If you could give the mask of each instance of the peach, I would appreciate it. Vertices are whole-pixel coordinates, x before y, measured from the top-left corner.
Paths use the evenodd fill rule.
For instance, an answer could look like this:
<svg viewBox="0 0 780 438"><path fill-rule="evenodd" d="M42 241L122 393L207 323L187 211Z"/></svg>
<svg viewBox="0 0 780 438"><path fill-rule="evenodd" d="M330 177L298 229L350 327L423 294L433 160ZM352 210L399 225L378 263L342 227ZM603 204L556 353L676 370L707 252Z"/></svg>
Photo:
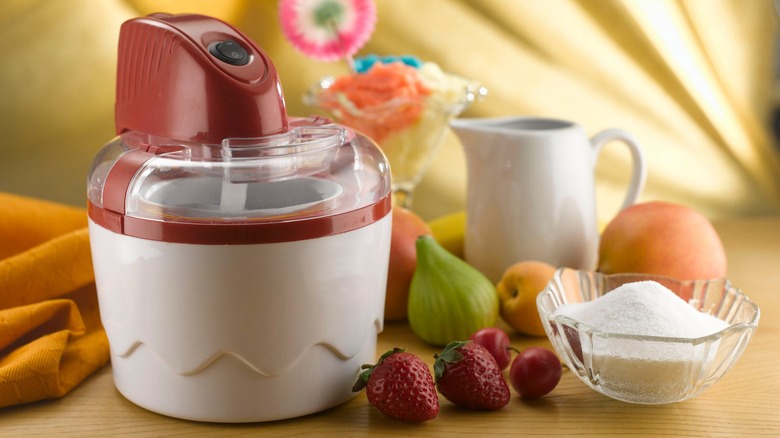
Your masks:
<svg viewBox="0 0 780 438"><path fill-rule="evenodd" d="M417 264L416 241L420 235L431 235L431 229L424 220L411 210L400 207L394 207L392 214L392 227L388 276L385 300L384 316L385 320L401 320L407 318L407 310L409 290Z"/></svg>
<svg viewBox="0 0 780 438"><path fill-rule="evenodd" d="M667 202L654 201L636 204L621 211L606 227L601 237L598 270L606 274L621 273L642 273L668 276L685 280L714 278L726 276L727 263L725 251L719 236L709 220L698 212L686 206Z"/></svg>

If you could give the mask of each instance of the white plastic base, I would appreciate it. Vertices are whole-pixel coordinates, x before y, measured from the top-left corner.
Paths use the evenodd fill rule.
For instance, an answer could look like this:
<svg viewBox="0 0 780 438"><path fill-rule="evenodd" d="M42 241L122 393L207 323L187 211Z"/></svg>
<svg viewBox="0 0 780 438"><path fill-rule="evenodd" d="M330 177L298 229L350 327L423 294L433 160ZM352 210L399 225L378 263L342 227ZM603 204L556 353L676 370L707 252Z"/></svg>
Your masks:
<svg viewBox="0 0 780 438"><path fill-rule="evenodd" d="M292 367L286 373L286 377L269 377L261 376L235 357L223 356L199 374L182 376L174 372L151 350L142 346L127 358L112 357L115 386L126 398L144 408L161 414L190 420L220 422L252 422L269 421L302 416L330 408L351 399L356 394L350 391L357 378L357 372L362 364L375 362L376 335L366 337L366 343L354 357L343 361L323 346L313 347Z"/></svg>
<svg viewBox="0 0 780 438"><path fill-rule="evenodd" d="M351 232L311 240L269 244L224 246L179 244L146 240L110 232L90 221L90 234L101 315L111 346L113 373L117 389L132 402L158 413L191 420L222 422L249 422L277 420L311 414L345 402L354 395L351 391L361 364L375 362L377 335L381 330L391 228L391 214L379 221Z"/></svg>

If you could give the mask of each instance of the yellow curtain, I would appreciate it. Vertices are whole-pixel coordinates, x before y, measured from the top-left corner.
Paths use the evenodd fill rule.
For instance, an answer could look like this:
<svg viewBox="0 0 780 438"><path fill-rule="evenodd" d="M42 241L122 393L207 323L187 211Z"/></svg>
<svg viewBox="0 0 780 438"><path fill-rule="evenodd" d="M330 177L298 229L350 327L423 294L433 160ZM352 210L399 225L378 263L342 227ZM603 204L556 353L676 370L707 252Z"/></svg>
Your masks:
<svg viewBox="0 0 780 438"><path fill-rule="evenodd" d="M712 217L780 213L780 168L776 142L769 134L769 115L773 102L772 64L777 25L771 0L426 0L377 0L378 22L373 36L359 54L411 54L439 64L444 70L477 80L489 89L488 99L473 106L466 116L538 115L576 120L591 133L614 126L631 131L642 143L648 159L648 182L642 199L663 199L687 204ZM301 103L302 92L322 75L346 73L346 64L316 62L296 52L280 34L276 0L191 1L177 0L7 0L0 4L0 38L8 49L0 66L0 190L83 205L85 173L94 154L113 134L113 99L118 26L128 18L157 11L206 13L227 20L256 40L271 56L280 71L290 114L303 115L313 111ZM428 218L464 208L466 163L456 139L450 135L415 195L415 210ZM607 146L597 166L597 196L601 220L609 218L619 207L628 178L629 158L622 148Z"/></svg>

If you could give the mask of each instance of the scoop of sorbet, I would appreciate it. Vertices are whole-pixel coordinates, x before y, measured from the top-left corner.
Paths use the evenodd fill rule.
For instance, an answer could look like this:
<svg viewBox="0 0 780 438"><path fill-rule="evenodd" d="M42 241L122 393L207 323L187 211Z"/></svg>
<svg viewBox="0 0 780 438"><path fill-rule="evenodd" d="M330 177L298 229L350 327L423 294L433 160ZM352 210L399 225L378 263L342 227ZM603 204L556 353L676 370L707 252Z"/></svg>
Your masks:
<svg viewBox="0 0 780 438"><path fill-rule="evenodd" d="M412 125L421 117L425 101L432 91L421 82L418 69L399 62L391 63L375 63L366 73L341 76L325 91L330 97L322 100L322 106L338 114L342 123L362 132L380 143L391 133Z"/></svg>

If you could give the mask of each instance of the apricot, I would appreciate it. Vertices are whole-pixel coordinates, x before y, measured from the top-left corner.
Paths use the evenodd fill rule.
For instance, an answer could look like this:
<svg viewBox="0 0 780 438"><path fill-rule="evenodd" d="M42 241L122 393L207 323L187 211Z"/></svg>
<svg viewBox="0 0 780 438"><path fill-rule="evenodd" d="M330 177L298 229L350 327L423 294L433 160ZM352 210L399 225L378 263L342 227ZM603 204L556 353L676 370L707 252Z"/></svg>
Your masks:
<svg viewBox="0 0 780 438"><path fill-rule="evenodd" d="M420 235L431 235L431 229L424 220L411 210L395 206L392 213L392 227L388 276L385 299L384 317L385 321L406 319L409 291L411 283L417 264L416 241Z"/></svg>
<svg viewBox="0 0 780 438"><path fill-rule="evenodd" d="M536 302L537 296L545 287L556 271L555 267L546 263L537 261L522 261L512 265L506 269L496 287L499 298L499 311L502 318L509 326L523 334L533 336L545 336L545 331L538 313Z"/></svg>
<svg viewBox="0 0 780 438"><path fill-rule="evenodd" d="M640 273L662 275L684 280L705 279L726 276L727 264L725 251L720 238L710 221L702 214L689 207L667 202L655 201L636 204L621 211L606 227L601 237L598 270L606 274L621 273Z"/></svg>

